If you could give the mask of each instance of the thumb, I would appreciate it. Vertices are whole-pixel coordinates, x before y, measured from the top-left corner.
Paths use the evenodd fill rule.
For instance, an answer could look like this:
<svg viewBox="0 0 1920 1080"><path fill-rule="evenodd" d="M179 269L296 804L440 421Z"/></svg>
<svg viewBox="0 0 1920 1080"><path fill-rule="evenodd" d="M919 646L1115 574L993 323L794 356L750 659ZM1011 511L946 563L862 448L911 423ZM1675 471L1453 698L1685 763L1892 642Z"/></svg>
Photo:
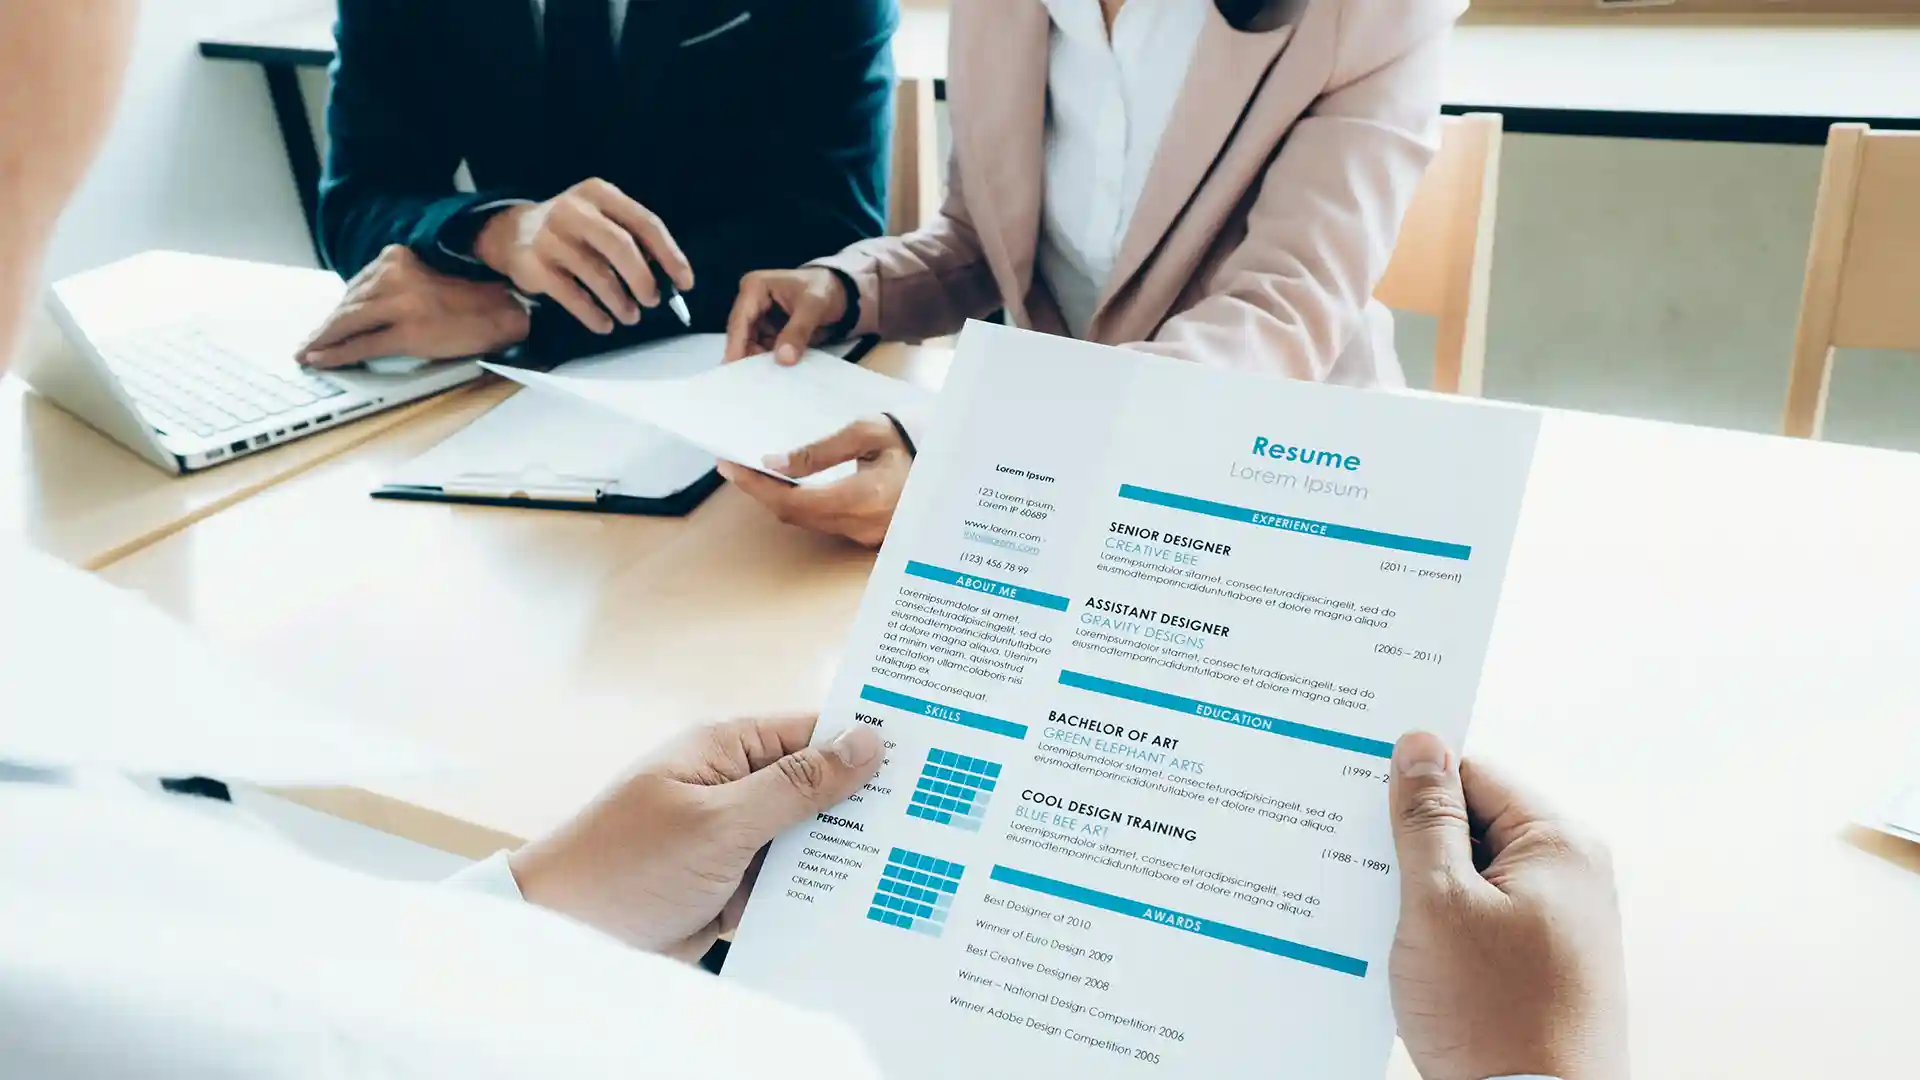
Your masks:
<svg viewBox="0 0 1920 1080"><path fill-rule="evenodd" d="M880 768L882 741L877 731L863 723L855 723L827 744L806 747L726 786L726 794L743 826L751 831L756 844L768 843L778 834L836 805L858 790Z"/></svg>
<svg viewBox="0 0 1920 1080"><path fill-rule="evenodd" d="M1412 732L1402 736L1393 750L1389 794L1394 841L1403 880L1403 901L1431 891L1456 889L1477 876L1472 859L1469 819L1459 773L1452 754L1439 738L1426 732Z"/></svg>
<svg viewBox="0 0 1920 1080"><path fill-rule="evenodd" d="M769 468L793 478L809 476L845 462L858 459L874 447L873 428L868 420L857 421L822 439L784 455L771 456L763 463Z"/></svg>

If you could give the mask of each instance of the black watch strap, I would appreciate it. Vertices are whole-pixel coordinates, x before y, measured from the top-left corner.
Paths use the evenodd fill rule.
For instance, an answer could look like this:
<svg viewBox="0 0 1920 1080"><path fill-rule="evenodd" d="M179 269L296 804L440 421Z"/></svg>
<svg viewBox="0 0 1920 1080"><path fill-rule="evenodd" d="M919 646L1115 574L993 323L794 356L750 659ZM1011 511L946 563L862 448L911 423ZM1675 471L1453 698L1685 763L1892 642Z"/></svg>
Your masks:
<svg viewBox="0 0 1920 1080"><path fill-rule="evenodd" d="M891 424L899 436L910 458L917 458L917 448L907 428L899 418L892 413L882 413Z"/></svg>
<svg viewBox="0 0 1920 1080"><path fill-rule="evenodd" d="M831 342L844 340L860 322L861 315L860 292L856 282L848 273L835 267L829 266L823 268L834 275L843 290L847 302L845 312L835 324L825 329L826 340Z"/></svg>

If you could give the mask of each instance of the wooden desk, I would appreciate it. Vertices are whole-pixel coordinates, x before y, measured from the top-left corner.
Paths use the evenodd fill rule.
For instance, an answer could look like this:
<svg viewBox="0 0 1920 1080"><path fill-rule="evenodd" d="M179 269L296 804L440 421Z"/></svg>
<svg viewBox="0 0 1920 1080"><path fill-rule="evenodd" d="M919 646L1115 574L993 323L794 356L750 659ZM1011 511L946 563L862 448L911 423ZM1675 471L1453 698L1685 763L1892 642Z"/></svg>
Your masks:
<svg viewBox="0 0 1920 1080"><path fill-rule="evenodd" d="M1920 851L1849 829L1848 822L1920 760L1920 691L1908 675L1920 638L1920 456L1570 413L1548 412L1477 711L1472 751L1504 760L1601 828L1616 848L1632 961L1638 1078L1771 1080L1910 1074L1911 983L1920 966ZM782 528L728 489L684 521L376 503L365 496L388 472L506 393L497 386L471 395L120 562L105 572L317 697L446 749L464 769L355 792L311 793L304 801L428 843L475 855L552 827L645 749L703 717L816 707L828 686L870 559L847 546ZM885 360L937 378L941 355L894 349Z"/></svg>
<svg viewBox="0 0 1920 1080"><path fill-rule="evenodd" d="M98 569L440 405L440 400L416 403L187 477L170 476L36 395L17 378L0 380L0 535L18 536L64 560L87 569ZM41 327L31 348L66 348Z"/></svg>
<svg viewBox="0 0 1920 1080"><path fill-rule="evenodd" d="M109 570L108 579L137 588L220 641L238 641L299 688L346 711L402 726L468 766L460 771L380 786L376 792L295 794L300 800L447 850L475 856L548 828L655 742L698 720L763 711L803 711L824 695L838 660L841 633L856 609L872 557L847 545L780 526L746 498L724 488L686 520L378 502L367 495L398 468L510 394L510 386L486 386L236 509ZM931 384L944 376L947 353L894 348L869 363ZM529 756L528 717L551 717L566 749ZM266 605L245 603L246 592L273 590ZM289 572L290 567L323 565L324 576Z"/></svg>

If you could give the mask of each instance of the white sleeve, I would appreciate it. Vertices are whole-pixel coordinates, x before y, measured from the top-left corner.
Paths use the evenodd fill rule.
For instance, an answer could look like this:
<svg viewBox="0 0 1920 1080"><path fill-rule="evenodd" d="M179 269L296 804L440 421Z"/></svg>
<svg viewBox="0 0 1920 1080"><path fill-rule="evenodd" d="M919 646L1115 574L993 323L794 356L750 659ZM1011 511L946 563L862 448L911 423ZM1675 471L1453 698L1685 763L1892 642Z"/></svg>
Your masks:
<svg viewBox="0 0 1920 1080"><path fill-rule="evenodd" d="M443 884L517 903L525 901L512 871L508 859L509 852L501 850L488 857L475 862L445 879Z"/></svg>

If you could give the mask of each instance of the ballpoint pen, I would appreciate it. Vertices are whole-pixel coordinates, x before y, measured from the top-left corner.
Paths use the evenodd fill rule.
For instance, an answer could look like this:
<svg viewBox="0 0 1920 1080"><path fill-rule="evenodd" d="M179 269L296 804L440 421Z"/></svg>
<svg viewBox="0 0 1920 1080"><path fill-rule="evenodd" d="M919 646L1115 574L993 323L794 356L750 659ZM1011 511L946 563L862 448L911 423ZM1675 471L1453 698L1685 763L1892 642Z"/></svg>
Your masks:
<svg viewBox="0 0 1920 1080"><path fill-rule="evenodd" d="M663 303L672 311L685 327L691 329L691 318L689 309L682 295L663 268L649 257L648 264L652 271Z"/></svg>

